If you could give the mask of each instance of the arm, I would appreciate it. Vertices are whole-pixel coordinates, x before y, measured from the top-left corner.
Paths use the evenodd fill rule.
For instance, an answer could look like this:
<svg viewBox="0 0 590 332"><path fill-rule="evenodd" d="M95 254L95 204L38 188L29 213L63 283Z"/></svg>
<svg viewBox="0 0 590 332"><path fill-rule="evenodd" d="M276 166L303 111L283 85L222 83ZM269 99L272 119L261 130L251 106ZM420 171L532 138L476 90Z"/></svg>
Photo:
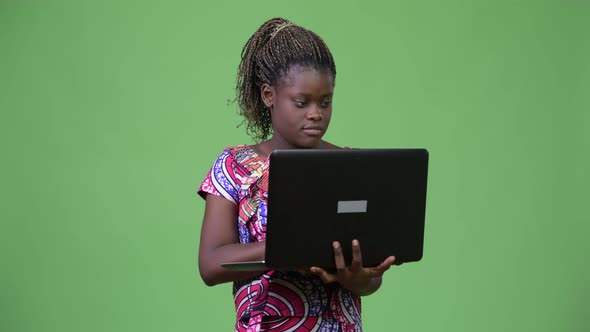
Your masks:
<svg viewBox="0 0 590 332"><path fill-rule="evenodd" d="M231 271L223 268L220 263L236 261L247 261L260 260L264 259L265 247L265 242L259 242L244 244L240 244L238 235L237 224L237 205L234 203L222 197L207 193L205 210L201 233L199 249L199 270L201 277L207 286L212 286L218 284L260 275L262 271L251 271L245 272Z"/></svg>

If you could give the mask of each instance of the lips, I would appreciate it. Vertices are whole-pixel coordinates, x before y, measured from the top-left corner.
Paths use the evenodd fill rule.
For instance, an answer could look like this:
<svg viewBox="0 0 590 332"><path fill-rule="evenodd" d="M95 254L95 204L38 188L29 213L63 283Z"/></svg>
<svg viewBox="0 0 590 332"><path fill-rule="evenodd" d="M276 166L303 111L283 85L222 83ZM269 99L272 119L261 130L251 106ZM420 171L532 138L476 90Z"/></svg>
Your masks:
<svg viewBox="0 0 590 332"><path fill-rule="evenodd" d="M310 136L321 136L323 133L323 128L318 126L306 126L302 128L303 132Z"/></svg>

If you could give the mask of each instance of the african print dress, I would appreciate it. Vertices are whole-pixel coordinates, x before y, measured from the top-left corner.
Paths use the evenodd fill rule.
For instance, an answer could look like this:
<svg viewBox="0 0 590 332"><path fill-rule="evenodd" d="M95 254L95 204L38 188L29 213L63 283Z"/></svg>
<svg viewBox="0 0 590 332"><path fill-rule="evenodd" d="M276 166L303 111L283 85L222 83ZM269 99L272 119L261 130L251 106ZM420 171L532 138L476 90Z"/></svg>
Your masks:
<svg viewBox="0 0 590 332"><path fill-rule="evenodd" d="M360 297L354 295L337 283L324 284L319 277L294 271L281 271L271 270L251 279L233 282L234 299L237 313L235 330L240 332L261 331L330 331L355 332L362 331L360 312ZM267 217L268 181L268 159L262 159L246 144L225 149L217 159L198 190L203 199L207 193L224 197L238 205L238 215L237 219L240 243L246 243L265 240Z"/></svg>

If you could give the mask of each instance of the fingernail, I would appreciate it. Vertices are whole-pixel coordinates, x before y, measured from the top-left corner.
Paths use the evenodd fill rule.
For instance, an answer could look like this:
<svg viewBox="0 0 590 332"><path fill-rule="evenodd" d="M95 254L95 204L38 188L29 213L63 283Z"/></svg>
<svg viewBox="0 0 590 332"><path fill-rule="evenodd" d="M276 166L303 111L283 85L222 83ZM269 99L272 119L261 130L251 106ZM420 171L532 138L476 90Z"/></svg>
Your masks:
<svg viewBox="0 0 590 332"><path fill-rule="evenodd" d="M359 246L359 241L356 239L355 238L352 242L352 245L355 246Z"/></svg>

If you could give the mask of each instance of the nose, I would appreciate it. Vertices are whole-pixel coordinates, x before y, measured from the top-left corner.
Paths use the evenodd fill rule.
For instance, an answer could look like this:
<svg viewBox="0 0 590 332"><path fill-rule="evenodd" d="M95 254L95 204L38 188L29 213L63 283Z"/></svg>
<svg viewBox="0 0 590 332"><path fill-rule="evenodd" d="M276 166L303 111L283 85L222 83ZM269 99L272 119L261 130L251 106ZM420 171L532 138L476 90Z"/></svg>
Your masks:
<svg viewBox="0 0 590 332"><path fill-rule="evenodd" d="M309 120L319 121L323 119L323 116L319 107L313 107L307 112L306 117Z"/></svg>

